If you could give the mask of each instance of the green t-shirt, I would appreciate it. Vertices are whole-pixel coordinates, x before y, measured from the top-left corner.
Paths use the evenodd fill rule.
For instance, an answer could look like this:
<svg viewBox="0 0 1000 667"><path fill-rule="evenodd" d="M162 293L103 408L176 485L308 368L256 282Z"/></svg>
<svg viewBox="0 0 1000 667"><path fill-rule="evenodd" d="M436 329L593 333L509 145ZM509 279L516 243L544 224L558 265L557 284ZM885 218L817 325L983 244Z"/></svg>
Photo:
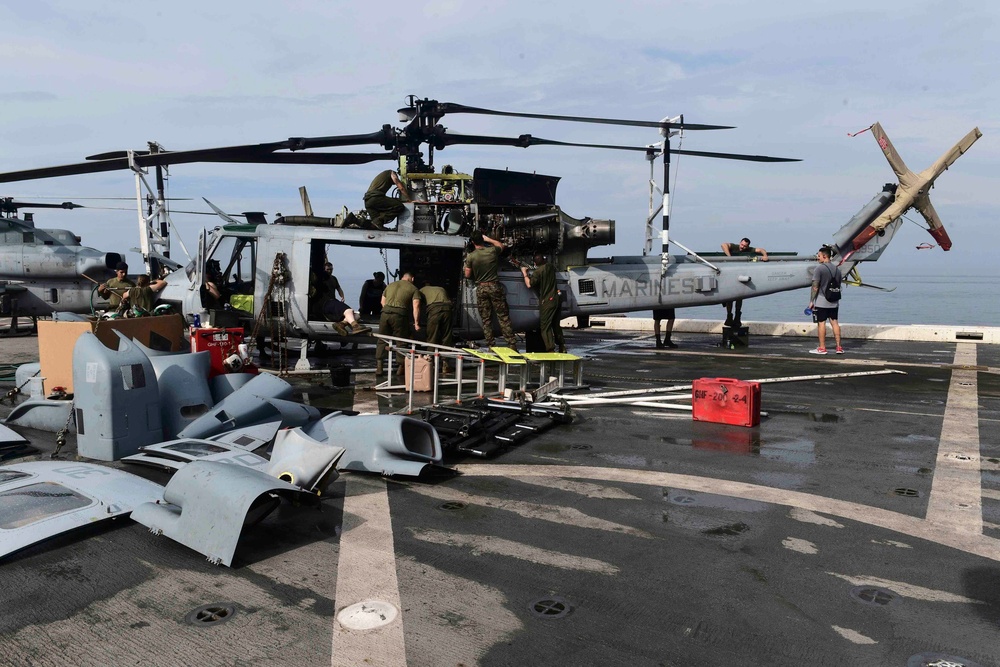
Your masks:
<svg viewBox="0 0 1000 667"><path fill-rule="evenodd" d="M385 170L376 176L371 183L364 197L371 195L386 195L390 189L394 186L391 170Z"/></svg>
<svg viewBox="0 0 1000 667"><path fill-rule="evenodd" d="M554 298L557 294L556 273L553 265L548 263L539 267L531 274L530 279L532 288L536 289L539 295L539 300L545 300L550 298Z"/></svg>
<svg viewBox="0 0 1000 667"><path fill-rule="evenodd" d="M154 297L154 293L148 285L143 287L134 287L130 289L128 293L129 297L129 304L134 307L138 307L146 312L151 312L153 307Z"/></svg>
<svg viewBox="0 0 1000 667"><path fill-rule="evenodd" d="M494 246L477 248L470 253L466 259L465 266L471 268L472 278L476 283L493 282L498 280L498 271L501 249Z"/></svg>
<svg viewBox="0 0 1000 667"><path fill-rule="evenodd" d="M419 290L423 297L428 307L435 304L442 303L451 304L451 300L447 292L443 287L429 285L423 287Z"/></svg>
<svg viewBox="0 0 1000 667"><path fill-rule="evenodd" d="M116 276L105 282L111 292L108 298L109 303L111 307L116 308L121 304L121 296L130 289L136 286L132 279L126 278L119 280Z"/></svg>
<svg viewBox="0 0 1000 667"><path fill-rule="evenodd" d="M727 245L731 256L752 256L757 254L756 249L752 246L748 246L747 250L740 250L739 243L728 243Z"/></svg>
<svg viewBox="0 0 1000 667"><path fill-rule="evenodd" d="M420 300L421 295L418 289L409 280L399 280L388 285L383 294L385 301L385 306L390 307L397 307L407 309L411 308L413 300Z"/></svg>

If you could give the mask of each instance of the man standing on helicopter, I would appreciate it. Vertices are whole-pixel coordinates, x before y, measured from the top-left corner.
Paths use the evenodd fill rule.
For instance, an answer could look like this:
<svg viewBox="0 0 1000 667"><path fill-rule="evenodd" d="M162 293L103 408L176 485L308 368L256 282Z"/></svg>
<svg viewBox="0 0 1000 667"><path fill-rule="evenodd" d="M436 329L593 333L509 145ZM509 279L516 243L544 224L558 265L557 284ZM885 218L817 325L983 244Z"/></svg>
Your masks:
<svg viewBox="0 0 1000 667"><path fill-rule="evenodd" d="M385 229L386 224L399 216L405 209L403 202L411 199L397 172L390 170L385 170L377 175L371 183L364 197L365 207L371 218L372 223L376 229ZM386 194L395 185L402 198L390 197Z"/></svg>
<svg viewBox="0 0 1000 667"><path fill-rule="evenodd" d="M516 350L516 339L511 323L504 287L499 279L499 260L504 244L477 231L472 236L471 240L475 248L466 258L464 272L466 279L472 279L476 285L478 311L481 319L487 347L493 347L495 340L492 324L492 317L495 312L504 338L509 348Z"/></svg>
<svg viewBox="0 0 1000 667"><path fill-rule="evenodd" d="M720 246L726 256L743 256L752 257L756 262L756 255L761 255L762 261L768 262L768 255L765 249L757 247L752 247L749 238L745 237L737 243L724 243ZM743 300L738 298L735 302L735 319L733 315L733 301L723 303L727 313L725 326L732 326L737 328L741 326L742 308Z"/></svg>

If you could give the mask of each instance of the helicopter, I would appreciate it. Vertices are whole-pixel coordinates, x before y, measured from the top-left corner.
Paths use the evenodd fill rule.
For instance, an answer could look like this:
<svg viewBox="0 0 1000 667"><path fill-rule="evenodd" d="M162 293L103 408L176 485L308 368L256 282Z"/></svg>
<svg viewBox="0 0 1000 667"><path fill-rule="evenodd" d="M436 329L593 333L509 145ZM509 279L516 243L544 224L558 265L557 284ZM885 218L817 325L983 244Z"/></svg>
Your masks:
<svg viewBox="0 0 1000 667"><path fill-rule="evenodd" d="M538 326L537 298L525 286L519 269L537 253L549 255L556 268L558 288L563 292L562 317L577 317L582 326L593 315L717 304L810 286L815 256L772 252L768 262L693 251L669 236L669 167L672 154L760 162L792 162L791 158L674 149L670 139L684 132L733 129L729 126L687 123L682 116L646 121L500 111L409 96L400 113L401 129L387 123L374 133L317 137L294 137L278 142L170 152L151 142L149 151L120 151L91 156L88 162L0 174L0 183L130 168L144 184L145 169L156 168L159 223L149 220L150 237L142 247L148 268L159 266L167 285L158 299L179 309L190 319L206 312L201 288L211 261L256 327L277 322L284 335L320 340L342 338L310 303L311 277L318 273L331 247L357 247L399 251L399 266L445 288L456 303L454 329L470 341L483 332L473 286L462 279L462 268L472 233L480 231L505 244L507 260L500 270L515 331L529 331ZM197 254L184 266L169 258L162 190L164 166L196 162L356 165L391 159L411 197L393 230L364 228L349 221L365 221L365 211L354 214L345 209L332 218L315 216L303 189L304 216L282 216L268 224L262 214L248 214L244 223L216 209L226 223L200 238ZM470 174L434 168L434 152L456 145L529 147L543 145L641 152L650 165L650 212L646 222L646 243L641 256L591 257L591 250L615 243L615 220L569 216L555 201L559 177L478 167ZM880 125L870 127L900 182L887 184L833 235L831 248L845 275L863 261L877 261L900 227L903 213L915 206L926 218L936 239L948 238L926 195L936 178L982 135L976 127L930 168L915 176L902 162ZM513 138L450 133L439 121L447 114L478 114L659 129L658 143L637 146L563 142L523 134ZM381 145L383 153L316 152L312 149L362 145ZM661 254L652 255L655 216L662 215ZM663 188L656 186L652 176L657 158L663 161ZM660 194L661 204L654 209L655 194Z"/></svg>
<svg viewBox="0 0 1000 667"><path fill-rule="evenodd" d="M81 238L70 231L62 229L43 229L35 226L33 212L18 213L22 209L76 209L84 206L70 202L53 203L18 201L11 197L0 198L0 307L0 316L10 319L10 326L3 330L10 335L19 334L18 321L19 317L29 317L37 321L38 316L50 316L54 311L89 312L95 307L107 306L106 301L94 294L94 286L113 276L116 264L124 260L123 254L106 252L81 245Z"/></svg>

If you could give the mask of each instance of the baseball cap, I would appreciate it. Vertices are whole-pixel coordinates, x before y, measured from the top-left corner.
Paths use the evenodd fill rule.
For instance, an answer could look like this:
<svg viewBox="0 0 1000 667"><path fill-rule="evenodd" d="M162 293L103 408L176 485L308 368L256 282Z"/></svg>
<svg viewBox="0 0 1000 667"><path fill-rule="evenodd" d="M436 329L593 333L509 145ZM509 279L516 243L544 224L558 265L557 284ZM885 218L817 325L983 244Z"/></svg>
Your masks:
<svg viewBox="0 0 1000 667"><path fill-rule="evenodd" d="M119 270L128 271L128 267L127 263L123 262L118 262L115 267L116 272L117 271Z"/></svg>

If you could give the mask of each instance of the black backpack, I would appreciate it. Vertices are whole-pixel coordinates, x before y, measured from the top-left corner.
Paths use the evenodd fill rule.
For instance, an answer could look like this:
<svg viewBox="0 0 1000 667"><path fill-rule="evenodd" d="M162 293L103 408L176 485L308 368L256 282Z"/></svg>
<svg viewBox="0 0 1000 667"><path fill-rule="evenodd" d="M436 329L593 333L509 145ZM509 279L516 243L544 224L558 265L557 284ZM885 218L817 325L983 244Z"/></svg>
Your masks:
<svg viewBox="0 0 1000 667"><path fill-rule="evenodd" d="M837 303L841 298L841 278L839 270L830 268L831 278L824 290L824 298L831 303Z"/></svg>

